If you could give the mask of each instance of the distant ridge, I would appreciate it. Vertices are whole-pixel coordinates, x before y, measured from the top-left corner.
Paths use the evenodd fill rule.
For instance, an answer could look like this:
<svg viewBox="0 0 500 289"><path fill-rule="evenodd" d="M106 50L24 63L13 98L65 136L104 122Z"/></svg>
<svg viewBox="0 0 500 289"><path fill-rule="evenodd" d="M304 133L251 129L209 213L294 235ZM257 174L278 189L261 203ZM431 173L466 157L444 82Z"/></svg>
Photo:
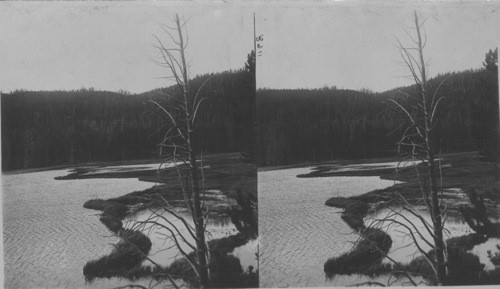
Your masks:
<svg viewBox="0 0 500 289"><path fill-rule="evenodd" d="M389 110L387 103L388 99L402 96L401 92L408 94L418 94L417 87L413 85L392 89L381 93L331 88L307 89L261 89L257 90L258 149L258 165L263 166L285 165L297 163L321 161L335 159L351 159L396 156L395 144L402 134L400 118ZM429 88L434 89L446 78L439 95L446 95L439 112L441 121L438 130L441 140L439 147L441 152L482 151L492 150L496 144L495 129L498 125L498 83L497 74L485 69L440 74L428 81Z"/></svg>
<svg viewBox="0 0 500 289"><path fill-rule="evenodd" d="M97 161L112 161L149 158L158 156L157 145L162 135L164 120L149 109L148 100L155 99L164 102L161 92L174 96L177 92L177 88L173 86L135 94L95 90L91 88L68 91L28 91L20 90L1 95L2 145L2 170L8 170L32 168ZM201 111L202 124L197 133L199 142L197 147L207 153L236 152L245 150L254 138L252 123L255 111L254 75L245 69L200 75L192 79L191 83L194 88L199 87L208 77L212 77L203 90L209 101L205 102Z"/></svg>

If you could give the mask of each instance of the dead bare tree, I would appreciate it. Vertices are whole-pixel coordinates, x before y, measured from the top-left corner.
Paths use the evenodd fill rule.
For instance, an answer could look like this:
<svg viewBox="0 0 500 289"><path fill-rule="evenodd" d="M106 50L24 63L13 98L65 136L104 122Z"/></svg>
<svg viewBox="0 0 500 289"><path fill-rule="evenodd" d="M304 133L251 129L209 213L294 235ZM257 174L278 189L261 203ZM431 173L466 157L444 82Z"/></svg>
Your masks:
<svg viewBox="0 0 500 289"><path fill-rule="evenodd" d="M380 214L374 218L368 218L365 229L358 231L361 238L371 243L376 250L380 250L384 255L394 265L392 271L394 278L390 277L386 284L376 284L389 286L403 278L407 279L411 285L418 286L421 282L416 280L413 276L422 276L433 281L437 285L445 285L447 273L446 268L446 249L443 235L449 234L445 227L447 209L441 206L439 194L443 192L438 185L441 179L440 158L436 156L436 145L437 141L435 131L438 121L437 113L444 97L438 93L446 78L433 90L428 87L427 78L427 69L429 65L424 56L424 51L427 41L424 27L425 21L421 21L416 11L413 12L414 34L405 31L413 44L407 47L397 38L398 48L403 64L410 72L409 77L415 82L416 94L402 92L400 98L389 100L389 105L404 121L404 131L401 138L397 144L398 152L402 159L398 166L397 171L408 170L415 170L420 189L420 196L415 200L409 200L408 196L397 190L388 195L384 195L384 199L389 206L385 208L388 213ZM428 264L429 272L412 272L412 267L397 261L386 255L387 251L379 248L373 237L363 234L371 230L394 231L401 239L407 239L414 250L411 254L413 261L420 260ZM430 218L424 216L417 207L423 204L430 213Z"/></svg>
<svg viewBox="0 0 500 289"><path fill-rule="evenodd" d="M421 21L415 10L413 14L414 34L407 33L413 44L406 47L397 37L399 52L404 65L409 69L410 75L417 87L418 95L404 94L402 99L391 100L395 110L399 112L406 124L406 128L401 139L398 144L398 150L405 159L418 160L426 170L418 177L426 178L425 185L421 186L422 199L430 211L431 224L425 220L412 209L406 210L420 219L423 226L432 238L432 242L426 241L433 249L434 253L430 255L420 250L431 265L435 273L437 286L445 284L446 271L445 260L445 243L443 237L445 211L441 209L438 184L440 177L439 160L436 156L436 138L435 131L438 121L438 111L444 96L439 96L438 93L445 79L432 91L428 88L427 77L427 69L430 63L424 59L424 51L427 41L424 27L425 21ZM408 208L407 204L402 208Z"/></svg>
<svg viewBox="0 0 500 289"><path fill-rule="evenodd" d="M209 287L209 252L206 240L206 227L208 219L208 213L201 200L201 173L197 158L197 151L195 147L194 132L197 126L200 107L205 98L200 95L202 89L209 78L194 93L190 85L189 66L186 58L186 50L189 40L187 29L187 20L181 20L177 13L174 17L174 26L159 24L169 38L172 45L168 46L155 36L160 58L154 62L169 71L169 75L163 78L175 81L180 93L176 95L164 94L164 102L153 100L154 109L165 121L166 132L160 145L160 156L164 157L164 165L172 164L177 171L179 184L182 190L184 204L192 220L192 225L163 198L157 198L157 205L161 205L161 213L157 210L150 210L151 214L147 221L142 221L142 225L160 226L171 234L167 237L172 239L183 256L192 268L196 275L197 283L200 287ZM185 231L181 231L177 226L163 216L164 211L180 221ZM194 257L184 251L182 243L196 252Z"/></svg>
<svg viewBox="0 0 500 289"><path fill-rule="evenodd" d="M409 264L404 264L386 255L385 256L393 265L392 274L397 278L388 280L388 286L395 282L404 278L408 280L411 285L417 286L427 282L420 281L416 281L415 276L421 276L429 280L433 283L432 280L437 280L437 263L435 259L435 246L434 242L435 236L433 229L432 217L430 220L423 215L415 204L411 204L400 192L395 191L388 202L387 213L368 219L366 227L370 229L379 229L386 232L390 231L394 232L394 236L403 240L404 244L406 239L408 244L395 250L406 249L410 246L415 250L407 252L411 260L410 265L414 262L420 259L428 264L432 274L425 272L421 269L414 272ZM443 225L442 229L444 234L451 234ZM422 186L421 194L426 195ZM419 170L416 165L414 170ZM376 244L373 245L379 250ZM364 237L361 231L361 236Z"/></svg>

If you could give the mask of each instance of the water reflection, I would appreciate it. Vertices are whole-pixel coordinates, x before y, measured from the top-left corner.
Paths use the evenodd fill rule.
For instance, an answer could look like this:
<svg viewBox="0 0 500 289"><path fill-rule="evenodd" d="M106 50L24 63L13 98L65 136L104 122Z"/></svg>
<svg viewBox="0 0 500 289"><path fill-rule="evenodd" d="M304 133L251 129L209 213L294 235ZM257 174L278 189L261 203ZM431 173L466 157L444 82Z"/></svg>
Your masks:
<svg viewBox="0 0 500 289"><path fill-rule="evenodd" d="M190 263L196 258L194 250L196 246L194 235L194 226L191 215L186 209L165 205L166 207L148 208L127 217L124 221L124 227L115 232L124 239L119 242L113 252L96 260L89 261L84 268L84 273L89 280L96 278L107 278L113 276L121 276L129 279L144 278L166 279L165 272L172 276L176 276L192 286L197 286L195 274ZM218 287L253 287L258 286L258 277L255 264L251 259L256 259L256 246L248 240L254 235L245 235L245 230L233 224L245 223L245 219L241 219L240 215L228 209L227 213L223 211L213 213L209 216L205 231L207 244L210 249L210 262L211 286ZM241 213L241 209L234 208L235 212ZM231 220L227 214L232 216Z"/></svg>
<svg viewBox="0 0 500 289"><path fill-rule="evenodd" d="M419 254L417 249L411 238L406 235L407 230L398 225L385 222L377 222L377 227L384 227L384 230L392 237L393 244L388 256L399 262L406 263L412 260L415 254ZM399 208L386 208L369 213L365 221L365 225L369 226L374 223L374 220L383 218L394 210L409 220L406 220L402 217L396 217L395 219L404 224L409 225L408 221L415 223L424 237L432 242L430 235L423 227L417 217ZM445 240L455 237L467 235L474 232L457 212L450 212L446 220L444 235ZM471 252L480 257L480 262L486 265L485 270L491 270L495 268L487 257L487 250L494 250L495 244L500 244L497 238L491 238L485 243L475 246ZM429 224L431 221L429 212L424 206L414 207ZM423 241L421 237L413 230L421 247L426 251L432 248ZM387 258L382 262L390 263ZM498 223L498 218L493 221Z"/></svg>
<svg viewBox="0 0 500 289"><path fill-rule="evenodd" d="M71 171L65 169L2 175L4 236L5 286L11 288L110 288L131 284L137 284L148 287L151 279L145 279L132 281L120 278L98 278L87 284L81 270L87 262L110 254L120 240L99 221L99 212L82 208L85 202L92 199L104 199L115 198L134 191L141 191L151 187L152 183L140 181L136 179L95 179L55 180L54 178L67 175ZM256 241L252 241L243 246L231 249L230 255L240 259L242 271L256 268ZM237 234L238 232L227 216L212 218L209 223L210 240ZM153 257L163 264L169 264L176 253L161 251L163 239L157 234L153 234ZM141 169L148 170L158 166L156 164L104 167L98 169L99 173ZM136 217L143 218L140 213Z"/></svg>
<svg viewBox="0 0 500 289"><path fill-rule="evenodd" d="M383 228L384 231L391 236L393 244L388 254L388 256L398 262L404 263L408 263L416 256L420 255L417 248L412 239L408 234L407 229L400 225L386 221L379 222L378 220L382 219L395 212L401 216L394 216L393 219L404 224L412 229L421 248L427 253L431 248L417 233L410 223L410 222L415 224L425 239L433 243L431 236L419 219L412 214L407 212L400 208L393 207L391 208L386 208L369 213L365 219L365 226L372 227ZM469 227L457 213L455 214L449 214L445 224L444 239L466 235L474 232ZM432 224L429 211L423 206L414 207L426 221L428 224ZM385 263L392 263L386 258L382 261Z"/></svg>
<svg viewBox="0 0 500 289"><path fill-rule="evenodd" d="M500 246L500 238L490 238L489 240L484 243L474 246L474 248L469 252L471 252L479 257L480 262L485 265L485 269L486 271L495 270L496 268L495 264L493 264L490 258L488 251L489 251L493 254L498 253L500 253L500 249L497 247Z"/></svg>
<svg viewBox="0 0 500 289"><path fill-rule="evenodd" d="M166 211L162 211L160 214L164 218L156 217L150 211L146 210L128 217L125 222L125 228L132 228L140 230L146 234L150 238L152 245L149 258L156 263L163 266L170 265L174 260L182 257L181 253L176 247L174 240L170 237L170 233L165 229L160 226L141 226L136 222L145 221L152 217L161 225L171 228L174 226L178 228L180 232L190 244L194 244L194 238L188 232L183 222L179 219ZM218 239L236 234L237 230L227 217L220 217L216 218L210 218L207 225L207 241ZM192 220L187 212L179 212L180 217L184 218L191 227L194 227ZM180 242L181 249L188 253L193 250L185 242ZM143 265L153 265L150 260L145 260ZM171 249L166 250L167 247Z"/></svg>

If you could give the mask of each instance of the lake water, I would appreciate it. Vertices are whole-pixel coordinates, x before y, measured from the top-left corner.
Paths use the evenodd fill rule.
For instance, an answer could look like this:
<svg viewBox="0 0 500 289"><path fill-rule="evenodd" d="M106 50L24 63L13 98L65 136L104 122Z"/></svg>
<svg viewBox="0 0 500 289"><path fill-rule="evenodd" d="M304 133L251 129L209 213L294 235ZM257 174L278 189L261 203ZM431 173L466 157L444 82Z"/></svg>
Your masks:
<svg viewBox="0 0 500 289"><path fill-rule="evenodd" d="M83 274L83 267L87 262L109 254L118 238L113 236L99 220L98 211L84 209L83 205L88 199L117 197L130 192L149 188L153 184L132 179L104 179L54 180L54 176L65 176L69 170L53 170L31 173L2 175L4 234L5 288L111 288L132 283L148 286L149 280L130 281L117 278L97 280L86 285ZM244 269L252 266L259 268L261 287L345 286L369 279L361 275L339 276L331 280L324 279L323 265L328 258L338 256L350 249L357 237L340 217L342 210L325 206L325 201L332 196L347 197L390 186L395 182L373 177L348 177L296 178L298 174L308 173L311 168L297 168L292 169L258 172L260 245L256 239L230 253L239 258ZM164 265L172 261L163 254L174 257L175 251L161 251L163 241L160 235L152 234L151 238L153 242L152 257ZM232 223L225 221L215 221L208 224L214 239L236 233ZM486 243L475 247L471 250L480 256L481 262L485 263L488 269L492 268L485 254L486 249L493 249L500 239L492 239ZM451 237L466 232L467 228L463 222L452 219L448 224ZM391 253L404 261L405 254L396 253L397 248L405 246L393 237L395 244ZM387 212L379 211L370 216L381 216ZM379 276L373 281L382 281L387 277ZM254 254L259 250L259 266ZM145 213L140 213L136 218L141 219Z"/></svg>
<svg viewBox="0 0 500 289"><path fill-rule="evenodd" d="M311 167L258 172L259 205L260 261L260 281L262 287L301 287L348 286L369 281L381 282L386 285L389 275L383 275L372 278L362 275L338 275L331 279L326 279L322 266L329 258L336 257L350 250L358 237L341 218L342 209L325 206L325 201L334 196L347 197L358 195L372 190L385 188L393 185L395 181L383 180L378 177L339 177L296 178L297 175L310 173ZM393 226L386 228L384 223L379 223L394 241L389 256L399 262L406 263L410 261L416 250L408 238L404 238L399 232L401 228ZM472 233L467 224L457 215L450 214L447 220L445 238L449 238ZM496 244L500 244L500 239L491 239L487 242L476 246L470 251L478 256L488 271L495 268L487 256L487 249L497 253ZM370 213L365 221L366 225L372 224L373 220L385 217L390 212L387 208ZM429 214L422 208L416 208L428 222ZM334 172L353 170L352 166L345 168L332 168ZM395 167L398 163L383 163L387 167ZM367 168L380 167L382 164L372 164ZM414 222L416 217L404 215ZM395 282L394 286L409 285ZM422 245L423 249L428 250L429 246ZM417 283L423 278L415 278ZM382 262L390 262L387 258ZM364 169L364 165L357 166Z"/></svg>
<svg viewBox="0 0 500 289"><path fill-rule="evenodd" d="M371 190L384 188L393 185L393 181L383 180L378 177L335 177L313 178L296 178L297 175L310 172L310 168L296 168L281 170L258 172L259 207L260 263L260 283L262 287L282 287L289 286L296 287L346 285L358 282L361 277L356 275L348 276L339 276L331 280L326 280L324 275L323 266L327 259L339 255L348 251L357 237L348 226L340 217L343 210L325 206L325 201L334 196L348 197L361 194Z"/></svg>
<svg viewBox="0 0 500 289"><path fill-rule="evenodd" d="M4 236L5 286L11 288L77 288L86 287L101 288L128 284L128 281L115 278L110 280L97 280L92 284L85 284L82 267L89 261L111 253L112 245L118 241L99 220L98 211L83 208L84 201L95 198L108 198L117 197L129 192L146 189L152 186L152 183L141 182L136 179L119 179L54 180L54 177L66 175L68 170L53 170L40 172L6 175L2 175L3 191L3 220Z"/></svg>
<svg viewBox="0 0 500 289"><path fill-rule="evenodd" d="M415 254L419 255L418 249L408 234L408 229L398 224L390 224L387 222L379 222L378 220L388 217L393 218L410 228L415 236L420 247L426 252L432 248L423 240L423 238L432 244L433 240L429 232L425 229L421 220L415 216L406 212L400 208L386 208L370 213L365 219L366 226L381 228L391 236L393 243L388 255L392 259L403 264L411 261ZM445 240L455 237L475 233L458 214L458 212L448 214L443 235ZM500 239L496 238L490 238L487 242L474 246L470 252L478 256L481 263L485 265L485 270L493 270L495 267L487 255L487 251L497 252L496 244L500 244ZM426 208L422 206L414 207L416 212L429 224L431 224L431 219L430 214ZM408 221L414 224L419 228L420 236ZM399 216L394 216L395 213L404 215L405 219ZM382 261L385 263L392 263L387 258Z"/></svg>
<svg viewBox="0 0 500 289"><path fill-rule="evenodd" d="M134 228L141 231L150 237L152 244L149 258L155 263L166 266L172 263L176 259L183 258L179 250L164 250L167 248L176 246L175 242L171 237L171 233L166 229L159 226L142 225L137 223L137 221L145 221L147 220L154 221L173 230L174 225L184 237L185 241L176 233L176 237L183 251L187 253L192 251L188 244L195 244L194 240L181 220L167 212L159 212L153 213L150 211L146 210L127 218L124 226L127 228ZM207 232L207 242L211 240L227 237L238 233L237 229L228 218L213 218L209 220L206 228ZM246 245L236 248L230 253L239 259L244 271L250 266L257 269L257 262L255 254L257 251L257 240L248 241ZM176 210L179 216L184 217L191 229L193 227L193 223L187 212ZM143 266L154 265L150 260L144 260ZM168 222L164 219L157 216L160 215L168 220Z"/></svg>
<svg viewBox="0 0 500 289"><path fill-rule="evenodd" d="M4 284L6 288L110 288L131 284L149 285L149 280L145 279L132 282L121 278L97 279L90 284L86 284L83 274L83 267L87 262L109 254L118 240L99 220L100 212L83 208L83 204L88 200L96 198L104 199L118 197L124 194L149 188L154 184L133 179L100 179L54 180L54 177L67 175L69 171L64 169L27 173L2 175L4 256L5 266ZM210 222L209 229L215 238L237 233L228 220L224 222ZM238 257L255 257L255 241L234 250L232 254ZM161 258L162 254L176 254L173 250L160 252L159 237L152 236L154 258ZM151 168L158 165L129 166L104 168L100 169L114 171L125 169ZM256 258L247 258L241 261L243 267L256 266Z"/></svg>

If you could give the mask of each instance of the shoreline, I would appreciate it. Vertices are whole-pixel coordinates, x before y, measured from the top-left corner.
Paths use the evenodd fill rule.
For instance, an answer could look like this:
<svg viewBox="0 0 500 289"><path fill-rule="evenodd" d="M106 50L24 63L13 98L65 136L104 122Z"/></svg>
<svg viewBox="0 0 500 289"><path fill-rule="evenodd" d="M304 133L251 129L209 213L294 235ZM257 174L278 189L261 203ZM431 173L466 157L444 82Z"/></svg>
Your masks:
<svg viewBox="0 0 500 289"><path fill-rule="evenodd" d="M89 280L114 276L127 278L132 280L157 273L168 272L178 276L184 276L183 281L189 283L194 282L194 273L183 258L178 259L168 266L155 267L140 265L136 265L146 260L152 245L150 239L140 231L131 231L123 228L123 220L129 218L146 210L157 207L163 202L167 202L176 207L182 208L184 204L184 197L183 192L178 182L177 169L173 168L165 168L160 175L156 174L157 170L146 170L140 167L105 173L99 173L99 169L93 171L87 168L75 169L67 175L55 179L112 178L137 178L141 181L152 182L158 184L145 190L132 192L115 198L87 200L83 206L88 209L101 211L100 220L106 227L116 235L123 238L112 253L99 259L88 262L84 270ZM255 287L258 282L258 272L252 267L245 270L241 267L239 259L229 254L236 248L246 244L257 237L256 209L256 170L252 164L243 163L239 154L231 153L205 156L203 161L205 170L204 190L201 197L214 215L210 218L224 218L230 222L236 221L240 226L236 226L238 230L236 234L217 239L211 240L208 243L213 259L210 266L214 272L227 270L235 276L229 280L231 287L248 286ZM123 262L130 256L137 263L132 267L127 267L131 262ZM226 280L220 280L214 279L215 285L227 285ZM133 244L131 249L129 238ZM143 248L138 253L137 248ZM189 253L192 259L194 253ZM93 274L100 271L104 273ZM252 201L255 207L252 209Z"/></svg>
<svg viewBox="0 0 500 289"><path fill-rule="evenodd" d="M394 162L397 162L397 156L381 157L367 158L355 159L357 158L349 159L332 159L321 161L313 161L294 163L284 165L262 166L258 166L258 172L265 171L271 171L294 168L311 167L317 167L325 165L336 165L340 166L351 165L359 165ZM453 152L442 154L441 157L461 157L459 156L477 157L479 152L475 151L465 151L463 152Z"/></svg>
<svg viewBox="0 0 500 289"><path fill-rule="evenodd" d="M460 153L441 156L443 164L442 170L443 178L441 200L449 209L457 211L461 205L470 204L469 197L471 191L476 190L476 193L485 199L487 207L494 209L491 213L498 211L497 207L500 203L500 169L496 167L494 162L482 162L475 158L473 153ZM359 207L361 201L367 205L386 206L389 201L398 194L404 197L413 205L417 204L421 197L419 179L413 171L422 165L402 167L397 174L394 167L372 166L360 166L351 170L339 170L338 164L329 164L327 165L318 165L311 168L311 173L296 176L302 178L330 177L341 176L375 176L387 180L395 181L395 185L379 190L372 190L349 198L333 197L326 201L324 205L344 208L355 204ZM347 213L363 213L363 210L354 210ZM367 164L377 164L373 162ZM360 163L351 163L351 165Z"/></svg>
<svg viewBox="0 0 500 289"><path fill-rule="evenodd" d="M21 174L54 170L85 168L86 167L92 168L93 167L125 166L130 165L138 165L157 164L161 163L163 159L155 156L156 157L137 159L118 160L106 161L92 161L76 163L68 163L64 164L41 167L35 167L18 169L10 170L2 170L2 174L7 175ZM241 156L240 152L229 152L227 153L212 153L202 156L205 158L215 158L227 156L237 157ZM114 177L109 176L110 179Z"/></svg>
<svg viewBox="0 0 500 289"><path fill-rule="evenodd" d="M371 191L352 197L333 197L327 200L324 205L343 209L341 219L360 235L361 239L350 251L337 257L329 258L324 265L325 274L330 277L340 274L348 274L357 273L370 276L390 273L395 265L381 262L390 249L392 241L390 236L381 230L365 226L365 219L369 212L393 206L393 198L403 196L408 199L411 205L417 205L420 199L420 191L415 189L415 177L410 174L412 167L405 168L397 174L393 174L394 168L379 168L366 166L360 170L338 170L339 166L335 164L313 166L310 173L296 176L308 178L342 176L378 176L383 179L392 180L399 182L385 189ZM488 219L498 216L498 193L500 186L497 176L499 172L494 163L482 162L476 159L469 153L442 156L442 162L448 165L442 167L443 173L443 190L448 192L441 195L441 200L451 212L462 215L464 208L469 208L474 197L484 199L487 208L484 212ZM470 228L476 232L452 238L446 240L449 260L453 266L448 268L451 273L448 281L451 285L484 284L495 284L499 281L494 277L498 272L498 268L492 271L483 270L484 266L475 255L469 252L475 246L486 242L491 238L500 238L500 225L492 223L481 231L476 228ZM432 274L432 270L421 255L413 259L407 264L402 264L405 268L422 276ZM480 273L483 279L477 279L479 275L472 278L469 271ZM373 261L369 267L365 263L367 257ZM454 174L457 170L466 171L458 176ZM456 277L465 275L474 281ZM372 256L375 250L383 254ZM475 179L478 175L482 175L479 180ZM429 282L434 282L430 277ZM470 263L465 262L466 258Z"/></svg>
<svg viewBox="0 0 500 289"><path fill-rule="evenodd" d="M86 162L71 164L64 164L45 167L28 168L2 171L2 174L7 175L21 174L46 171L68 169L68 170L83 167L98 167L113 166L128 165L145 164L149 164L154 163L162 161L157 158L149 158L147 159L121 160L116 161L112 161L106 162L107 161Z"/></svg>

